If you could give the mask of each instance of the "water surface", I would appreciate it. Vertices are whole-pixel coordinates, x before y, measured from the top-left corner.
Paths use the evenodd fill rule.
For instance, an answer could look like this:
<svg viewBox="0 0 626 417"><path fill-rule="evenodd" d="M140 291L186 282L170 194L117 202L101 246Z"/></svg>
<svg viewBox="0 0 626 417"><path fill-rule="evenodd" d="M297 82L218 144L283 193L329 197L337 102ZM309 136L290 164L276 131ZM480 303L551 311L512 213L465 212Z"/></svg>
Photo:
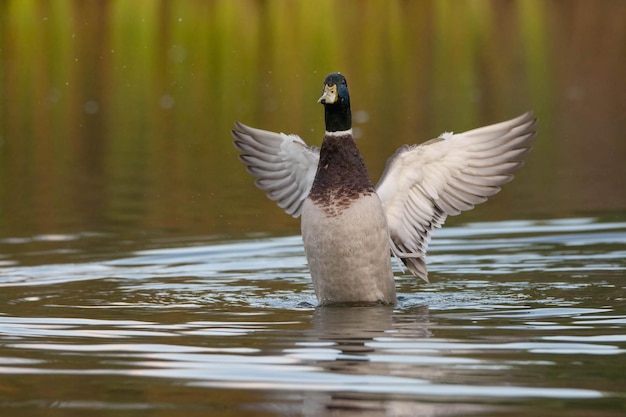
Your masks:
<svg viewBox="0 0 626 417"><path fill-rule="evenodd" d="M71 250L65 262L31 265L7 257L0 281L3 312L0 321L2 407L13 415L33 415L46 408L46 415L81 413L173 416L182 413L218 415L495 415L616 416L625 411L624 369L626 308L623 273L626 267L626 222L600 222L590 217L547 221L482 222L442 229L433 243L430 261L432 284L422 284L396 267L400 303L395 307L316 307L300 237L268 237L229 242L169 241L157 249L100 254L107 259L90 260L87 254ZM78 244L101 236L37 236L49 244L48 253L20 253L37 258L62 250L68 240ZM4 239L0 244L4 248L30 244L24 240Z"/></svg>

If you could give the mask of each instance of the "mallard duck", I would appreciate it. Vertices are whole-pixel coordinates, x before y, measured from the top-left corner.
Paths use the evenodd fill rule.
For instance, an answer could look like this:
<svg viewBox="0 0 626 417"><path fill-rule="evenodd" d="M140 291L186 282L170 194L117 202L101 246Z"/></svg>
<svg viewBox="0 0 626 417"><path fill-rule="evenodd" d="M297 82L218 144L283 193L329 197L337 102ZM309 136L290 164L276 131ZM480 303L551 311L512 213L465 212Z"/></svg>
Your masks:
<svg viewBox="0 0 626 417"><path fill-rule="evenodd" d="M232 133L239 158L256 179L255 183L287 213L297 218L301 216L301 229L305 252L319 305L348 302L396 304L396 294L390 254L401 259L411 273L428 282L425 258L433 230L442 226L448 215L457 215L474 207L499 191L500 187L513 179L512 173L521 167L535 135L536 120L531 111L510 120L461 133L445 133L420 145L401 146L389 159L377 186L372 183L353 136L349 93L346 79L340 72L326 76L320 103L325 107L325 133L321 148L309 146L298 136L256 129L237 122Z"/></svg>

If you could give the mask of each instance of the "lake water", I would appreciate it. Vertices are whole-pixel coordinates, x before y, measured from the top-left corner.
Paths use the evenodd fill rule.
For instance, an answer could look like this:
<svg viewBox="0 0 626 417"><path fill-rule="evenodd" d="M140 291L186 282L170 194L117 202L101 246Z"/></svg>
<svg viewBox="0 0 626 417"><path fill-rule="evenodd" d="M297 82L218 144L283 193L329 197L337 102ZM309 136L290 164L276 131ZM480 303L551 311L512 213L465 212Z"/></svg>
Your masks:
<svg viewBox="0 0 626 417"><path fill-rule="evenodd" d="M626 415L626 93L626 3L622 1L286 1L65 1L0 1L0 416L489 416L614 417ZM349 79L358 145L374 179L382 172L386 158L404 143L420 143L445 131L460 131L507 119L532 108L539 119L538 135L525 168L490 201L449 221L433 237L428 258L431 283L423 284L394 264L399 300L397 307L317 307L296 220L286 215L259 191L237 158L229 132L235 119L260 128L299 134L311 144L319 145L323 130L322 107L316 103L325 74L339 69Z"/></svg>
<svg viewBox="0 0 626 417"><path fill-rule="evenodd" d="M187 415L434 416L447 415L516 416L619 416L625 412L626 390L624 383L626 343L626 222L602 222L591 217L559 220L476 223L442 229L433 243L430 261L432 284L424 284L398 271L399 304L395 307L316 307L299 236L260 238L227 242L177 241L162 242L159 249L95 254L81 248L111 237L95 235L46 235L0 241L1 247L31 258L31 266L6 260L0 283L3 314L0 318L0 407L14 416L31 416L46 408L46 415ZM68 259L62 263L36 262L57 254ZM23 250L36 239L43 247L37 251Z"/></svg>

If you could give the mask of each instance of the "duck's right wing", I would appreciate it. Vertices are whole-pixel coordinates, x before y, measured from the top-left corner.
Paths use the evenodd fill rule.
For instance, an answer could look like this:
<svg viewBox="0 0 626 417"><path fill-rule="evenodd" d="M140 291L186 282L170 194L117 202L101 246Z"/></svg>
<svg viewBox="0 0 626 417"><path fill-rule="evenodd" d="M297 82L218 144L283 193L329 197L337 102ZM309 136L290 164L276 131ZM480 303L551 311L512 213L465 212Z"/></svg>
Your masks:
<svg viewBox="0 0 626 417"><path fill-rule="evenodd" d="M275 202L289 214L295 217L300 216L303 203L309 194L314 180L319 160L319 148L307 146L301 138L295 135L289 135L252 128L236 121L232 134L235 148L239 151L239 159L247 166L247 171L255 177L257 187L265 191L268 197Z"/></svg>
<svg viewBox="0 0 626 417"><path fill-rule="evenodd" d="M536 118L529 112L514 119L456 134L446 133L437 138L420 145L402 147L389 159L385 170L377 186L377 192L382 202L389 226L392 252L404 262L413 274L428 282L425 258L430 239L434 230L442 225L448 215L455 215L471 209L499 191L500 187L513 179L513 173L522 166L525 157L531 148L531 143L535 135Z"/></svg>

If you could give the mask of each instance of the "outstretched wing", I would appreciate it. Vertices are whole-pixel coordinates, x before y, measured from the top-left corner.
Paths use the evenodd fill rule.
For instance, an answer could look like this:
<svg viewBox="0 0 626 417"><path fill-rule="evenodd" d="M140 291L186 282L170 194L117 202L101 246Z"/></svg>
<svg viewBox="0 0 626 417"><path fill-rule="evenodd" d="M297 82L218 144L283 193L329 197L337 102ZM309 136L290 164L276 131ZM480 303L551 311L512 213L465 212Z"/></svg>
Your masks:
<svg viewBox="0 0 626 417"><path fill-rule="evenodd" d="M521 167L535 135L536 120L531 111L511 120L457 134L444 133L440 137L419 145L401 147L388 161L385 170L377 186L377 192L382 202L389 226L392 251L394 255L402 259L412 273L428 282L425 256L433 229L441 227L448 215L455 215L471 209L499 191L500 187L513 179L512 173Z"/></svg>
<svg viewBox="0 0 626 417"><path fill-rule="evenodd" d="M239 153L239 159L246 165L248 172L256 178L255 183L257 187L265 191L268 197L275 202L289 214L296 218L300 215L303 203L310 191L316 172L319 159L319 148L307 146L301 138L295 135L289 135L252 128L236 121L232 135L234 139L234 144Z"/></svg>

